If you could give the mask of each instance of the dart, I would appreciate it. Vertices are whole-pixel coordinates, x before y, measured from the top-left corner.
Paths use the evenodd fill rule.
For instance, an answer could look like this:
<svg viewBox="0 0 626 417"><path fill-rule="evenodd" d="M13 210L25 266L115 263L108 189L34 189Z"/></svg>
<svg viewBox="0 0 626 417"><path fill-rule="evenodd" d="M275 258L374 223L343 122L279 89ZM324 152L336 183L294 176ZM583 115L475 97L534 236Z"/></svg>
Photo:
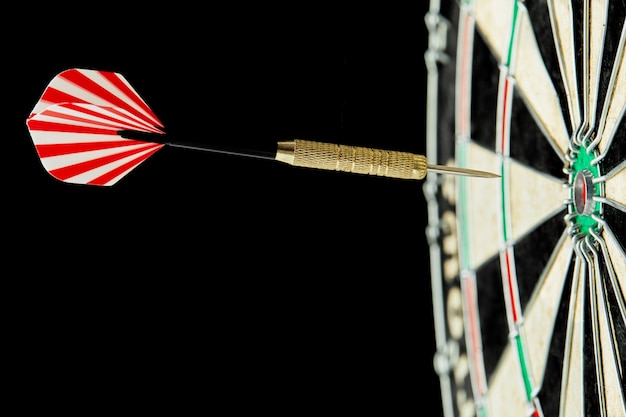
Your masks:
<svg viewBox="0 0 626 417"><path fill-rule="evenodd" d="M428 164L425 156L411 153L335 144L299 139L277 143L275 152L221 148L171 140L165 132L163 124L127 80L119 73L106 71L74 68L59 73L51 80L27 119L26 124L41 162L46 171L55 178L68 183L111 186L165 146L274 160L295 166L373 175L405 179L423 179L428 171L447 174L498 178L498 174L453 167Z"/></svg>

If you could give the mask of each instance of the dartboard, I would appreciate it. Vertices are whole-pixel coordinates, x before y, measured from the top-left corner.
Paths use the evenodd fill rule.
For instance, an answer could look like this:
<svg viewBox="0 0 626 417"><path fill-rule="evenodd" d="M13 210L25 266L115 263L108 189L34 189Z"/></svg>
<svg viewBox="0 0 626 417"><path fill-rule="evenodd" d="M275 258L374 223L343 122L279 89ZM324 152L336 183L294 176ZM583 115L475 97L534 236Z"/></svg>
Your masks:
<svg viewBox="0 0 626 417"><path fill-rule="evenodd" d="M428 70L427 157L440 163L491 171L500 174L499 180L429 175L423 187L429 206L428 230L436 343L434 366L440 378L443 408L446 416L626 416L626 134L626 25L624 0L480 0L432 1L425 19L429 32L429 47L425 55Z"/></svg>

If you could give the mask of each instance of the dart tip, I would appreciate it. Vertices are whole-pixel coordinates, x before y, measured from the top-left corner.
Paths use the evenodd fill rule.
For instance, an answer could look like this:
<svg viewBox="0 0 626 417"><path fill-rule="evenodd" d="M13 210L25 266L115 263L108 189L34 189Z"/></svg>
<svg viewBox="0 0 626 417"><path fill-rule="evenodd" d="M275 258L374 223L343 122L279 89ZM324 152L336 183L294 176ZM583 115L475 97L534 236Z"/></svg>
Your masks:
<svg viewBox="0 0 626 417"><path fill-rule="evenodd" d="M501 175L489 172L479 171L482 173L471 175L473 176L487 178L501 178Z"/></svg>
<svg viewBox="0 0 626 417"><path fill-rule="evenodd" d="M428 165L427 169L431 172L436 172L436 173L456 175L475 177L488 178L499 178L502 176L497 174L489 172L457 167L437 165Z"/></svg>

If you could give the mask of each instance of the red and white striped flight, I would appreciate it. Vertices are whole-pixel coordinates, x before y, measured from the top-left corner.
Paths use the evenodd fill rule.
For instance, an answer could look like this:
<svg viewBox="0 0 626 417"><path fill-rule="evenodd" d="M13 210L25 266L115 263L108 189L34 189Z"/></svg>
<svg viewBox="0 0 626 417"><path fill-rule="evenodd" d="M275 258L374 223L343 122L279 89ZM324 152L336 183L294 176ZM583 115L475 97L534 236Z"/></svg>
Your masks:
<svg viewBox="0 0 626 417"><path fill-rule="evenodd" d="M33 109L26 123L43 166L52 176L64 182L108 186L112 185L165 145L164 144L140 141L121 137L119 132L123 130L163 134L163 125L125 78L120 73L85 69L68 69L54 77Z"/></svg>

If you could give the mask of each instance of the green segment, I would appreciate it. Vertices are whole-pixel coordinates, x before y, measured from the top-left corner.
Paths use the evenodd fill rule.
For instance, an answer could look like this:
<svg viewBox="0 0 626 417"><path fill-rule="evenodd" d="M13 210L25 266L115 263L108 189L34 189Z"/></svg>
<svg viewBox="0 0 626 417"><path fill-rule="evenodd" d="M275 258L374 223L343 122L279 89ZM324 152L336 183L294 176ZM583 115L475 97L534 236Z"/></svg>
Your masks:
<svg viewBox="0 0 626 417"><path fill-rule="evenodd" d="M591 164L592 160L597 156L594 154L588 154L585 147L579 147L576 159L573 163L572 167L575 173L581 170L585 169L591 171L595 177L599 176L599 166Z"/></svg>
<svg viewBox="0 0 626 417"><path fill-rule="evenodd" d="M513 12L511 31L509 38L508 50L505 65L510 68L512 57L513 49L513 43L515 38L514 33L516 29L517 25L517 21L519 9L518 1L514 1Z"/></svg>
<svg viewBox="0 0 626 417"><path fill-rule="evenodd" d="M521 337L518 334L515 338L516 348L517 346L518 355L522 372L527 399L530 402L532 399L533 391L531 379L529 373L529 367L527 363L526 357Z"/></svg>

